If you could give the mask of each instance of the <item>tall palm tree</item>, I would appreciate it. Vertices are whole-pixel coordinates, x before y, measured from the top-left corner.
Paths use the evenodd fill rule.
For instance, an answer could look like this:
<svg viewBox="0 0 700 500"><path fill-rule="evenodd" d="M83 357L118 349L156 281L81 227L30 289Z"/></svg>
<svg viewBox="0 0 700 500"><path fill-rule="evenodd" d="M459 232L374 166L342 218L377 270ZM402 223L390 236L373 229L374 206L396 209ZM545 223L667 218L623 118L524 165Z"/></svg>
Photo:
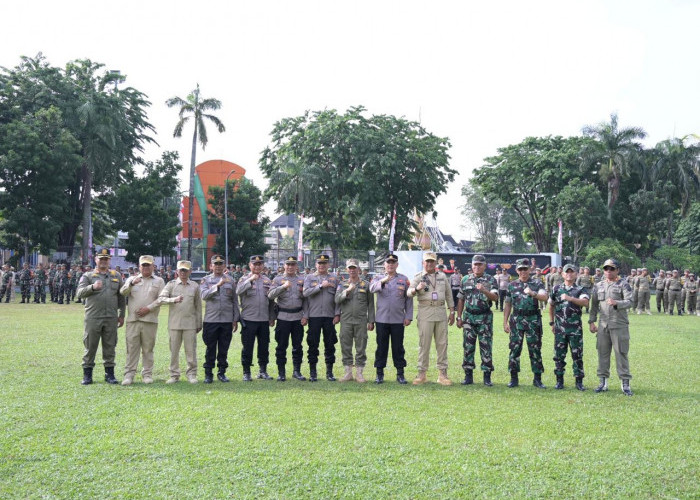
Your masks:
<svg viewBox="0 0 700 500"><path fill-rule="evenodd" d="M171 107L179 107L179 119L173 133L173 137L181 137L184 126L190 119L194 117L194 129L192 143L189 183L188 222L188 237L187 260L191 260L192 238L192 225L194 194L194 179L196 159L196 148L198 140L204 150L208 142L208 138L205 123L205 119L212 122L220 133L225 132L225 127L218 117L212 114L208 114L207 111L220 109L222 105L220 100L213 98L202 99L200 92L199 83L196 88L185 99L174 97L166 100L166 106Z"/></svg>
<svg viewBox="0 0 700 500"><path fill-rule="evenodd" d="M583 148L582 155L584 167L597 166L598 172L601 178L607 185L607 201L608 219L612 219L612 209L618 199L621 180L628 175L639 159L642 146L635 140L646 138L646 132L639 127L618 128L618 114L611 114L611 119L609 123L603 122L595 126L587 126L582 129L584 135L593 139L591 143Z"/></svg>

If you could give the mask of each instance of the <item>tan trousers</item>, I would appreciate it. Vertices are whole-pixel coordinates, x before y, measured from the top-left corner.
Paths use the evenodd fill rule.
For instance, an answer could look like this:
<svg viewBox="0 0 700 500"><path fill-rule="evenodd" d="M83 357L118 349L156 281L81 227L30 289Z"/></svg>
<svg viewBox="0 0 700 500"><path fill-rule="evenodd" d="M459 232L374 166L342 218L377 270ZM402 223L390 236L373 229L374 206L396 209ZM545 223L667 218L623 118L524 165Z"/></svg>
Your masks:
<svg viewBox="0 0 700 500"><path fill-rule="evenodd" d="M611 351L614 350L618 377L622 380L628 380L632 378L630 373L628 357L629 345L629 328L627 326L620 328L614 328L606 327L598 331L597 336L598 364L597 376L601 377L610 378L610 363Z"/></svg>
<svg viewBox="0 0 700 500"><path fill-rule="evenodd" d="M171 358L170 361L170 376L179 379L180 375L179 357L181 345L184 343L184 347L187 363L187 368L186 375L189 377L197 375L196 337L196 329L189 330L169 329Z"/></svg>
<svg viewBox="0 0 700 500"><path fill-rule="evenodd" d="M429 367L430 352L431 342L434 336L437 354L437 366L439 370L447 370L448 366L447 350L448 346L448 332L446 320L438 321L430 321L418 320L419 340L418 367L418 371L427 371Z"/></svg>
<svg viewBox="0 0 700 500"><path fill-rule="evenodd" d="M353 324L341 323L339 339L341 345L342 361L343 366L353 366L364 367L367 359L366 353L366 349L368 338L367 323L361 324ZM354 343L356 355L353 362L353 356L352 352L353 344Z"/></svg>
<svg viewBox="0 0 700 500"><path fill-rule="evenodd" d="M154 363L154 357L153 353L158 325L157 323L140 321L126 322L126 362L124 370L124 378L129 378L133 379L138 365L139 359L142 355L142 377L151 377Z"/></svg>
<svg viewBox="0 0 700 500"><path fill-rule="evenodd" d="M650 302L650 292L648 291L641 290L638 292L637 309L638 312L650 311L649 300Z"/></svg>

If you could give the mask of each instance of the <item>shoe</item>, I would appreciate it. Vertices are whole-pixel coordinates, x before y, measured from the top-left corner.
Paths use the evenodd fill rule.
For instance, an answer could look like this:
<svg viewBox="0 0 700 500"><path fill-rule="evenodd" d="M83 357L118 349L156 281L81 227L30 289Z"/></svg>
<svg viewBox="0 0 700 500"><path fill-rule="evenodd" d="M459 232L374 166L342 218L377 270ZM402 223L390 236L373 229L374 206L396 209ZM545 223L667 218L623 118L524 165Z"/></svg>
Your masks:
<svg viewBox="0 0 700 500"><path fill-rule="evenodd" d="M444 370L439 370L439 375L437 381L437 383L444 386L448 386L452 385L452 381L448 378L446 369L442 369Z"/></svg>
<svg viewBox="0 0 700 500"><path fill-rule="evenodd" d="M278 366L278 376L276 380L280 382L282 382L286 381L286 371L284 366Z"/></svg>
<svg viewBox="0 0 700 500"><path fill-rule="evenodd" d="M648 315L652 315L653 314L649 311L646 311L647 316Z"/></svg>
<svg viewBox="0 0 700 500"><path fill-rule="evenodd" d="M534 386L538 388L545 389L546 389L546 386L542 383L541 378L541 374L537 373L539 374L534 374L533 383Z"/></svg>
<svg viewBox="0 0 700 500"><path fill-rule="evenodd" d="M627 396L631 396L634 394L633 393L630 388L630 381L628 380L622 380L621 384L622 388L622 392Z"/></svg>
<svg viewBox="0 0 700 500"><path fill-rule="evenodd" d="M405 379L404 372L403 368L399 368L401 369L397 369L397 382L402 385L406 385L407 384L407 380Z"/></svg>
<svg viewBox="0 0 700 500"><path fill-rule="evenodd" d="M426 372L424 371L419 371L416 377L411 384L416 385L421 385L427 382Z"/></svg>
<svg viewBox="0 0 700 500"><path fill-rule="evenodd" d="M493 385L493 383L491 381L491 372L489 371L485 371L483 377L483 383L485 386L492 387Z"/></svg>
<svg viewBox="0 0 700 500"><path fill-rule="evenodd" d="M333 373L333 364L329 364L327 363L326 379L329 381L336 381L336 379Z"/></svg>
<svg viewBox="0 0 700 500"><path fill-rule="evenodd" d="M93 368L83 368L83 370L84 376L82 382L81 380L81 385L89 385L93 383L92 375L93 371Z"/></svg>
<svg viewBox="0 0 700 500"><path fill-rule="evenodd" d="M143 383L146 384L152 384L154 381L152 377L150 376L143 376Z"/></svg>
<svg viewBox="0 0 700 500"><path fill-rule="evenodd" d="M511 371L511 379L507 386L507 387L512 388L516 387L519 385L519 381L518 372L516 371Z"/></svg>
<svg viewBox="0 0 700 500"><path fill-rule="evenodd" d="M342 383L343 382L348 382L353 380L352 366L348 365L349 366L344 366L344 375L338 380Z"/></svg>
<svg viewBox="0 0 700 500"><path fill-rule="evenodd" d="M272 378L265 370L261 369L257 375L256 379L268 380L272 380Z"/></svg>
<svg viewBox="0 0 700 500"><path fill-rule="evenodd" d="M171 376L166 382L166 384L173 384L179 382L179 379L180 378Z"/></svg>
<svg viewBox="0 0 700 500"><path fill-rule="evenodd" d="M125 377L122 382L121 385L126 386L132 385L133 381L133 378L127 377Z"/></svg>
<svg viewBox="0 0 700 500"><path fill-rule="evenodd" d="M218 372L217 377L220 382L225 383L229 382L230 380L226 377L224 372Z"/></svg>
<svg viewBox="0 0 700 500"><path fill-rule="evenodd" d="M293 375L292 375L294 379L301 381L305 381L307 379L301 374L300 367L301 366L295 366L294 368Z"/></svg>
<svg viewBox="0 0 700 500"><path fill-rule="evenodd" d="M460 383L463 385L472 385L473 383L473 370L469 369L465 369L465 377L463 381Z"/></svg>
<svg viewBox="0 0 700 500"><path fill-rule="evenodd" d="M119 383L117 379L115 378L114 373L114 367L105 367L105 381L110 384L117 384Z"/></svg>
<svg viewBox="0 0 700 500"><path fill-rule="evenodd" d="M317 380L317 374L316 365L314 364L315 365L310 365L310 374L309 381L312 382L316 382Z"/></svg>
<svg viewBox="0 0 700 500"><path fill-rule="evenodd" d="M586 389L583 385L583 377L576 377L576 389L580 391L585 391Z"/></svg>
<svg viewBox="0 0 700 500"><path fill-rule="evenodd" d="M366 379L364 378L363 373L364 367L357 367L356 370L356 375L355 380L359 383L365 383Z"/></svg>
<svg viewBox="0 0 700 500"><path fill-rule="evenodd" d="M376 371L376 377L374 383L377 384L382 384L384 381L384 369L382 368L377 368Z"/></svg>
<svg viewBox="0 0 700 500"><path fill-rule="evenodd" d="M608 391L608 385L607 378L604 377L600 377L600 383L598 387L594 390L594 392L599 393Z"/></svg>
<svg viewBox="0 0 700 500"><path fill-rule="evenodd" d="M556 384L554 388L560 390L564 389L564 376L562 375L556 375L556 380L557 380Z"/></svg>
<svg viewBox="0 0 700 500"><path fill-rule="evenodd" d="M189 383L192 384L197 384L198 382L196 376L189 376L188 379Z"/></svg>
<svg viewBox="0 0 700 500"><path fill-rule="evenodd" d="M205 376L203 382L205 384L212 384L213 382L213 373L209 372L205 372Z"/></svg>
<svg viewBox="0 0 700 500"><path fill-rule="evenodd" d="M245 382L252 382L252 377L249 371L243 373L243 378L241 379Z"/></svg>

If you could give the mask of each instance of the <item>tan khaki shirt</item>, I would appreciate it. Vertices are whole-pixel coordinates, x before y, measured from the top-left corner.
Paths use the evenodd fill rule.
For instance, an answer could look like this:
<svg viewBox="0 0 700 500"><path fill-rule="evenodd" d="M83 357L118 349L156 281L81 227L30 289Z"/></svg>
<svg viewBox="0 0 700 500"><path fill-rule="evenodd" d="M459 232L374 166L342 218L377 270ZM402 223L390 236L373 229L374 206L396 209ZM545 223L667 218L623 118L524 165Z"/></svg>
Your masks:
<svg viewBox="0 0 700 500"><path fill-rule="evenodd" d="M128 313L127 322L132 322L139 321L153 323L158 323L158 316L160 309L160 301L159 297L161 292L165 286L164 280L160 277L154 276L147 278L141 277L141 281L135 285L131 284L137 276L131 276L125 283L120 290L121 296L130 297L127 307ZM144 316L140 317L135 313L143 307L148 308L150 312Z"/></svg>
<svg viewBox="0 0 700 500"><path fill-rule="evenodd" d="M165 285L160 295L159 303L167 303L170 305L168 322L169 329L178 330L197 330L201 329L202 323L202 305L200 289L196 282L190 279L184 284L179 277ZM183 296L183 301L179 303L174 302L178 296Z"/></svg>

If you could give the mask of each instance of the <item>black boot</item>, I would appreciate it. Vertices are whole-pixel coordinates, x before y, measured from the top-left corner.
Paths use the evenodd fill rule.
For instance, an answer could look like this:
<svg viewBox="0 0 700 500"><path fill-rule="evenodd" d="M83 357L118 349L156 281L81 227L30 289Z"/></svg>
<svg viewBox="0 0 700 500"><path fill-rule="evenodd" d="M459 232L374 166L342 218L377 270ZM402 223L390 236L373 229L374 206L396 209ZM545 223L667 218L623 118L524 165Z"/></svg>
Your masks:
<svg viewBox="0 0 700 500"><path fill-rule="evenodd" d="M377 384L382 384L384 381L384 369L382 368L377 368L376 371L376 377L374 382Z"/></svg>
<svg viewBox="0 0 700 500"><path fill-rule="evenodd" d="M205 376L203 382L205 384L212 384L213 382L213 371L210 369L205 369Z"/></svg>
<svg viewBox="0 0 700 500"><path fill-rule="evenodd" d="M230 381L227 376L226 378L225 371L226 370L219 369L219 371L217 375L218 380L223 383L225 383L230 382Z"/></svg>
<svg viewBox="0 0 700 500"><path fill-rule="evenodd" d="M534 374L533 383L534 386L538 388L544 389L547 387L542 383L541 378L541 374L537 373L538 374Z"/></svg>
<svg viewBox="0 0 700 500"><path fill-rule="evenodd" d="M25 303L25 299L23 298L22 297L21 304L24 304Z"/></svg>
<svg viewBox="0 0 700 500"><path fill-rule="evenodd" d="M83 368L84 377L81 383L83 385L89 385L93 383L92 375L93 371L93 368Z"/></svg>
<svg viewBox="0 0 700 500"><path fill-rule="evenodd" d="M278 376L276 380L281 382L286 381L286 369L285 365L278 365Z"/></svg>
<svg viewBox="0 0 700 500"><path fill-rule="evenodd" d="M483 377L483 381L484 385L489 387L493 386L493 383L491 381L491 372L489 371L485 371Z"/></svg>
<svg viewBox="0 0 700 500"><path fill-rule="evenodd" d="M397 382L402 385L406 385L407 384L407 380L405 379L404 372L404 368L398 368L397 371Z"/></svg>
<svg viewBox="0 0 700 500"><path fill-rule="evenodd" d="M268 380L272 380L272 377L267 374L266 369L266 365L260 365L260 369L258 374L257 377L259 379Z"/></svg>
<svg viewBox="0 0 700 500"><path fill-rule="evenodd" d="M564 376L562 375L556 375L556 379L557 381L555 387L555 389L564 389Z"/></svg>
<svg viewBox="0 0 700 500"><path fill-rule="evenodd" d="M310 374L309 381L312 382L316 382L317 380L317 373L316 364L310 364Z"/></svg>
<svg viewBox="0 0 700 500"><path fill-rule="evenodd" d="M305 381L306 377L302 375L300 367L300 365L299 365L294 364L293 378L300 381Z"/></svg>
<svg viewBox="0 0 700 500"><path fill-rule="evenodd" d="M605 392L608 390L608 386L607 379L604 377L600 377L600 383L598 387L593 391L597 393Z"/></svg>
<svg viewBox="0 0 700 500"><path fill-rule="evenodd" d="M465 377L463 381L460 383L463 385L469 385L473 384L473 370L469 369L465 369Z"/></svg>
<svg viewBox="0 0 700 500"><path fill-rule="evenodd" d="M630 387L630 381L628 380L622 380L622 392L627 396L632 396L633 394Z"/></svg>
<svg viewBox="0 0 700 500"><path fill-rule="evenodd" d="M581 376L577 377L576 378L576 389L580 391L584 391L586 390L584 386L583 385L583 377Z"/></svg>
<svg viewBox="0 0 700 500"><path fill-rule="evenodd" d="M110 384L117 384L119 383L114 374L114 367L105 367L105 381Z"/></svg>
<svg viewBox="0 0 700 500"><path fill-rule="evenodd" d="M252 378L250 370L250 366L245 367L244 365L243 370L243 379L241 379L245 382L252 382L253 379Z"/></svg>
<svg viewBox="0 0 700 500"><path fill-rule="evenodd" d="M517 387L519 384L518 372L516 371L511 371L511 379L507 387L512 388Z"/></svg>
<svg viewBox="0 0 700 500"><path fill-rule="evenodd" d="M336 381L336 378L334 377L333 370L333 364L326 363L327 370L326 373L326 379L329 381Z"/></svg>

